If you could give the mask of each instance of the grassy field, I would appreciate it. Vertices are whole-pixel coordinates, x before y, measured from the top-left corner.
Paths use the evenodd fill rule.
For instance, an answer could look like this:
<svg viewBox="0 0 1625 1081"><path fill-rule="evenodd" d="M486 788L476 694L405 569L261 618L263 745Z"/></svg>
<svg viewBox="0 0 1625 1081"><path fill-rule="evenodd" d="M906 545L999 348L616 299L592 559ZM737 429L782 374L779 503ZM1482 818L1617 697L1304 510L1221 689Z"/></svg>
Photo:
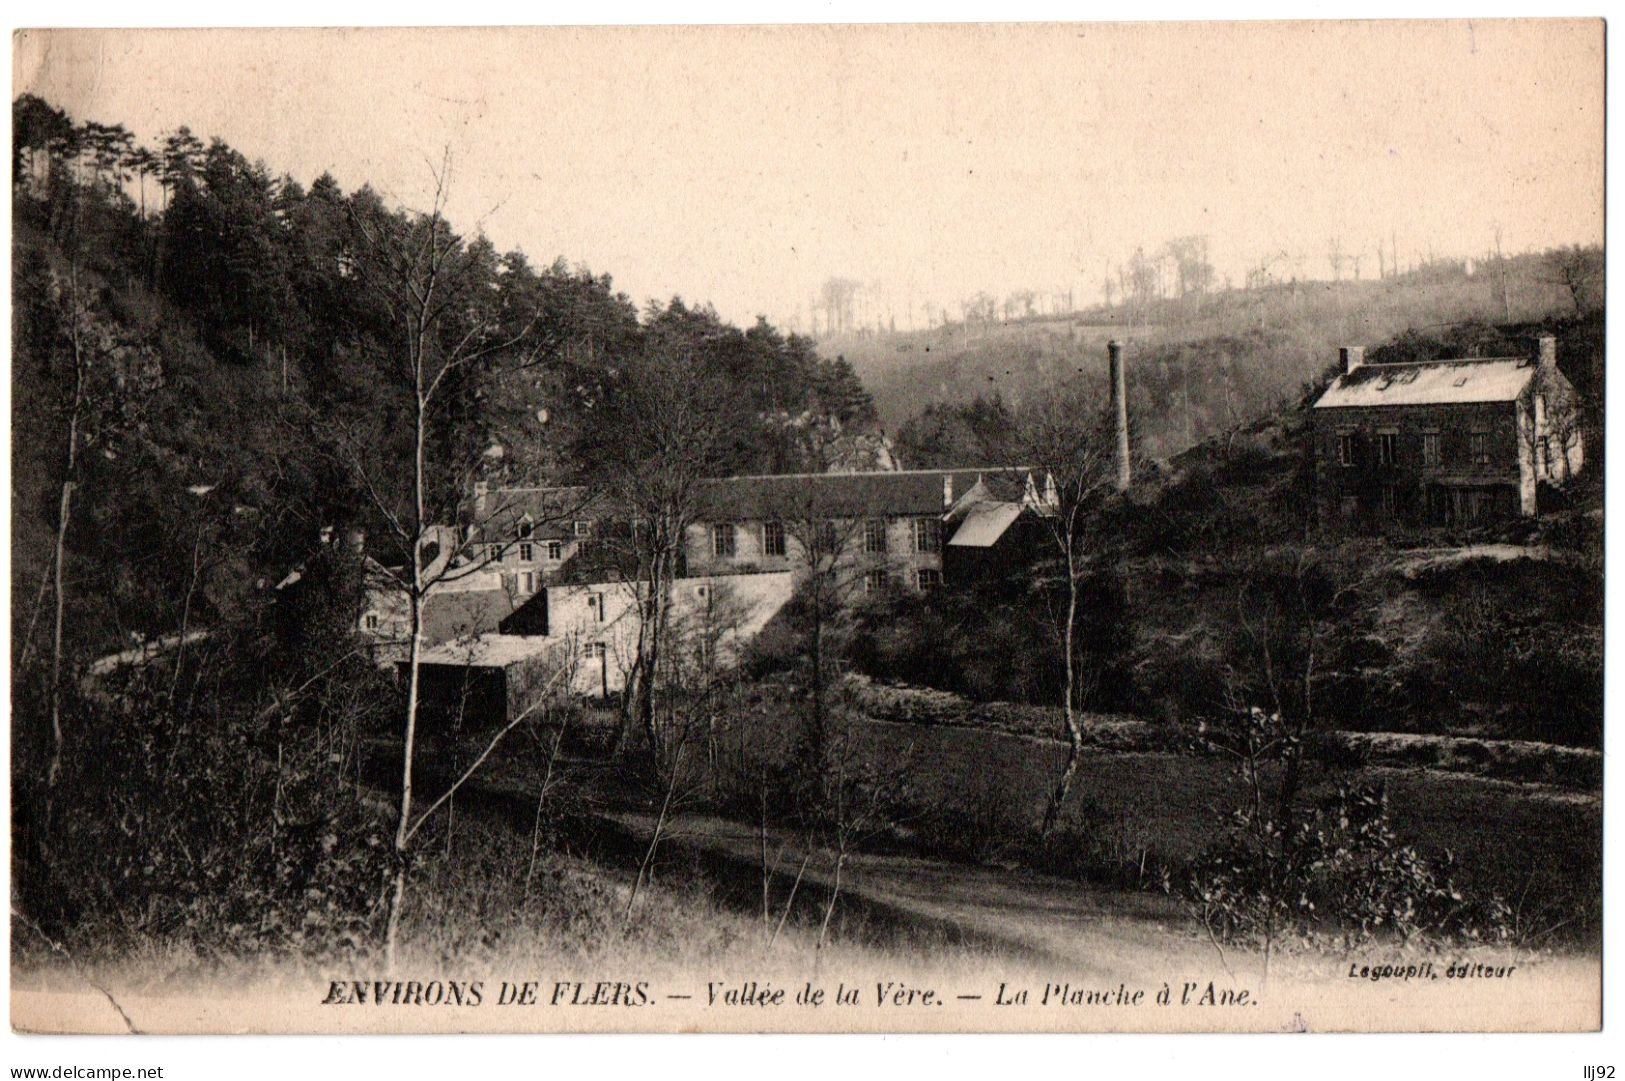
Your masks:
<svg viewBox="0 0 1625 1081"><path fill-rule="evenodd" d="M1146 737L1144 721L1099 718L1109 731L1102 745L1088 748L1054 844L1037 854L1030 845L1048 793L1064 762L1063 744L1034 734L1027 708L1008 707L1012 731L977 726L980 713L953 714L953 723L879 720L862 714L846 728L850 767L881 779L896 827L867 841L870 850L911 852L1012 869L1019 863L1116 887L1158 891L1164 868L1174 873L1215 838L1243 797L1242 780L1228 761ZM1601 787L1509 780L1467 771L1475 762L1449 760L1450 747L1420 753L1407 740L1404 753L1309 765L1308 796L1329 795L1340 782L1382 784L1398 837L1435 861L1451 860L1450 876L1472 897L1500 896L1514 909L1515 933L1521 938L1589 945L1600 931ZM721 726L720 760L787 762L797 731L798 704L765 688L763 700ZM624 775L604 765L578 787L591 805L654 809L660 793L630 794ZM515 792L527 790L529 765L509 761L490 778ZM1471 741L1486 745L1480 757L1496 755L1495 741ZM1570 749L1531 745L1563 757ZM1443 760L1455 768L1431 768Z"/></svg>
<svg viewBox="0 0 1625 1081"><path fill-rule="evenodd" d="M1592 942L1600 929L1601 787L1582 783L1562 785L1479 775L1471 756L1451 758L1459 747L1418 752L1409 742L1400 754L1353 755L1308 766L1308 798L1331 794L1339 783L1378 783L1386 790L1392 822L1399 838L1435 861L1451 860L1450 876L1473 897L1499 896L1514 908L1518 936ZM848 728L847 756L856 767L885 779L898 824L893 837L903 847L990 865L1035 858L1028 844L1065 755L1062 743L1027 732L978 727L975 714L955 717L956 723L896 722L861 714ZM1167 740L1130 738L1144 723L1101 719L1123 730L1087 751L1062 820L1060 850L1041 856L1047 869L1132 888L1159 889L1161 869L1176 870L1213 841L1243 797L1241 778L1228 760L1172 747ZM770 694L748 716L730 723L723 741L752 754L783 760L794 737L798 705ZM1477 758L1496 762L1494 740L1485 743ZM1520 767L1522 777L1542 777L1546 767ZM1539 758L1528 746L1518 753ZM1429 768L1444 761L1454 769Z"/></svg>

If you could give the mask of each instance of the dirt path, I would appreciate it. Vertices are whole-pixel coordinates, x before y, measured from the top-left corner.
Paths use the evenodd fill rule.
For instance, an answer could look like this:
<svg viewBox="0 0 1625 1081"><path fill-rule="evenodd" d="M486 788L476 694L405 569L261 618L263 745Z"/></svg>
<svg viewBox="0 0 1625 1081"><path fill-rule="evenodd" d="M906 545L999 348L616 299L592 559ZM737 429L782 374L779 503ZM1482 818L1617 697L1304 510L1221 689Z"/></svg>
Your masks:
<svg viewBox="0 0 1625 1081"><path fill-rule="evenodd" d="M841 871L841 903L874 905L927 926L955 928L961 941L993 951L1025 955L1035 961L1065 964L1066 970L1112 980L1167 967L1171 960L1187 960L1212 970L1221 956L1197 935L1175 902L1154 894L1105 890L1023 869L979 866L904 855L856 853L848 857ZM760 881L763 839L753 827L710 815L680 814L668 822L662 843L698 851L723 859L741 875ZM798 893L814 895L822 907L834 883L835 856L778 830L767 835L768 862L775 870L774 902L780 906L805 856L807 861ZM656 826L656 815L628 812L604 812L602 816L646 842Z"/></svg>

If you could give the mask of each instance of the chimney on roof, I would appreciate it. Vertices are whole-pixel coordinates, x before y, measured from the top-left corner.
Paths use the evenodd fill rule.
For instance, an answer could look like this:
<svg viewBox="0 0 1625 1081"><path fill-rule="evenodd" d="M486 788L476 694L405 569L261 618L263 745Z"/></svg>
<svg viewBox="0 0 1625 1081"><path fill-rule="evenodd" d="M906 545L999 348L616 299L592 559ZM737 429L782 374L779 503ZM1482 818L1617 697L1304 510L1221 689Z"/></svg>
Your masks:
<svg viewBox="0 0 1625 1081"><path fill-rule="evenodd" d="M1126 491L1131 483L1131 470L1125 369L1122 343L1112 339L1108 344L1112 407L1116 449L1116 486L1119 491Z"/></svg>
<svg viewBox="0 0 1625 1081"><path fill-rule="evenodd" d="M483 520L486 515L486 504L489 491L489 484L482 480L474 482L474 505L473 512L476 520Z"/></svg>
<svg viewBox="0 0 1625 1081"><path fill-rule="evenodd" d="M1354 346L1346 346L1339 349L1342 372L1346 375L1353 372L1364 364L1364 347Z"/></svg>
<svg viewBox="0 0 1625 1081"><path fill-rule="evenodd" d="M357 555L364 554L365 548L366 530L362 528L351 528L346 535L346 540L351 551Z"/></svg>
<svg viewBox="0 0 1625 1081"><path fill-rule="evenodd" d="M952 506L954 499L953 473L946 473L943 477L943 506L946 509Z"/></svg>
<svg viewBox="0 0 1625 1081"><path fill-rule="evenodd" d="M1537 337L1536 361L1539 368L1543 371L1551 371L1556 369L1557 340L1555 336L1547 335Z"/></svg>

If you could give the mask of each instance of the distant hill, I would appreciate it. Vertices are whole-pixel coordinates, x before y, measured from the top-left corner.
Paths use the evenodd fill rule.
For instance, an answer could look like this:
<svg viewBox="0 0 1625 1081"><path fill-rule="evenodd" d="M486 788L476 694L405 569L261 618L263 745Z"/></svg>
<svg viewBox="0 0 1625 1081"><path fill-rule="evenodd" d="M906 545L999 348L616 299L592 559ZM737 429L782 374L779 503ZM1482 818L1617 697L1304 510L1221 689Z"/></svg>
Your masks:
<svg viewBox="0 0 1625 1081"><path fill-rule="evenodd" d="M956 323L914 332L850 334L819 340L819 352L849 361L873 396L880 423L891 433L931 404L966 402L997 393L1012 409L1047 387L1072 377L1096 378L1105 392L1105 343L1114 336L1128 344L1131 407L1138 437L1147 455L1165 457L1265 415L1298 396L1333 364L1339 345L1375 345L1414 330L1436 336L1465 324L1548 324L1575 318L1577 303L1550 256L1535 254L1473 262L1441 262L1379 281L1307 281L1153 301L1131 317L1123 306L989 323ZM1587 307L1600 306L1600 273L1581 296ZM1585 253L1600 266L1601 253Z"/></svg>

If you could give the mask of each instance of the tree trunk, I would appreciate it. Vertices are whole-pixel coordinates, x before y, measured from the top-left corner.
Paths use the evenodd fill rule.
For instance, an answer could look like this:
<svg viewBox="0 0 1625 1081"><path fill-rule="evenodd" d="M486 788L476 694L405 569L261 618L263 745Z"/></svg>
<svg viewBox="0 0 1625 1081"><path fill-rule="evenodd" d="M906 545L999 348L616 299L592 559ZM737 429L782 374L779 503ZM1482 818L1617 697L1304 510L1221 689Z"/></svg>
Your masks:
<svg viewBox="0 0 1625 1081"><path fill-rule="evenodd" d="M1064 636L1064 690L1063 713L1068 739L1068 752L1063 770L1051 795L1041 826L1041 834L1047 836L1057 824L1064 804L1081 763L1083 744L1083 731L1075 706L1077 676L1074 643L1079 588L1077 579L1075 558L1070 550L1070 541L1067 562L1068 584L1068 602Z"/></svg>
<svg viewBox="0 0 1625 1081"><path fill-rule="evenodd" d="M421 554L426 513L424 487L425 462L424 399L419 391L415 417L414 502L413 550L409 554L411 573L411 590L409 598L411 629L409 648L407 698L403 730L402 767L397 829L394 842L395 875L392 888L385 939L385 966L388 971L394 972L407 873L407 851L410 839L410 820L413 792L413 764L419 702L419 685L424 587ZM418 384L422 385L420 360L418 367Z"/></svg>
<svg viewBox="0 0 1625 1081"><path fill-rule="evenodd" d="M828 931L842 888L842 874L847 854L843 846L838 852L834 867L833 881L829 898L821 922L815 949L821 951L826 942Z"/></svg>
<svg viewBox="0 0 1625 1081"><path fill-rule="evenodd" d="M809 757L814 768L821 771L823 764L824 736L824 673L823 650L823 618L821 602L815 602L814 623L812 630L812 668L811 697L812 709L809 736Z"/></svg>
<svg viewBox="0 0 1625 1081"><path fill-rule="evenodd" d="M63 482L59 506L59 520L54 557L54 616L52 658L50 681L50 715L52 731L52 750L47 771L47 787L53 790L59 781L63 746L63 734L61 722L61 669L63 648L64 602L63 573L68 526L74 482L70 479Z"/></svg>
<svg viewBox="0 0 1625 1081"><path fill-rule="evenodd" d="M45 819L48 830L52 811L54 790L60 778L63 749L63 734L61 722L61 677L65 605L64 572L66 549L77 465L79 422L85 394L85 358L79 330L79 294L76 267L71 277L71 343L73 348L75 377L64 463L64 474L59 503L59 517L53 558L54 614L49 693L49 706L52 734L52 748L47 770L47 791Z"/></svg>

